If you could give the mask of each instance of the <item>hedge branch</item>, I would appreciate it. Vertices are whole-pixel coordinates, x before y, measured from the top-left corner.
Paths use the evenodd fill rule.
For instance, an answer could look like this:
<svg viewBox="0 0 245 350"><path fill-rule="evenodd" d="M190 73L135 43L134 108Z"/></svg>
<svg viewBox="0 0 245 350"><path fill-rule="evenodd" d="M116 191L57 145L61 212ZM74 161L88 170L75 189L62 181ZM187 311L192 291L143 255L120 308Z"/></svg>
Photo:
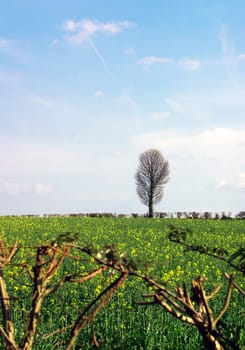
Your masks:
<svg viewBox="0 0 245 350"><path fill-rule="evenodd" d="M13 247L7 248L3 240L0 240L0 293L1 305L3 320L3 328L1 328L1 333L4 337L5 349L8 350L13 350L17 349L15 342L15 337L14 326L11 315L11 310L10 299L7 288L4 275L4 267L10 263L17 251L18 245L17 240Z"/></svg>
<svg viewBox="0 0 245 350"><path fill-rule="evenodd" d="M71 334L66 350L71 350L73 347L75 343L77 337L80 331L90 322L94 319L97 314L107 303L111 297L120 286L124 283L126 278L128 274L126 272L122 272L120 276L113 282L108 286L89 304L83 311L79 316L73 326L71 332ZM100 299L102 299L98 305L93 309L95 310L90 311L96 304Z"/></svg>
<svg viewBox="0 0 245 350"><path fill-rule="evenodd" d="M155 292L151 294L144 294L143 297L154 297L154 303L158 304L171 314L176 318L184 322L197 327L203 339L205 345L208 350L224 350L223 346L220 342L219 338L223 338L217 329L217 324L226 312L230 302L233 280L233 275L227 276L226 277L229 281L227 288L224 304L216 318L214 320L212 310L209 304L209 300L217 294L221 286L217 286L210 295L206 295L205 290L203 286L204 278L200 277L192 281L192 289L191 287L192 297L190 295L185 285L182 288L178 286L175 293L174 293L167 290L153 279L145 277L144 278L155 290ZM234 345L236 349L240 349L238 345ZM140 304L148 304L148 302L146 303L140 302ZM196 306L195 308L193 302L194 302Z"/></svg>

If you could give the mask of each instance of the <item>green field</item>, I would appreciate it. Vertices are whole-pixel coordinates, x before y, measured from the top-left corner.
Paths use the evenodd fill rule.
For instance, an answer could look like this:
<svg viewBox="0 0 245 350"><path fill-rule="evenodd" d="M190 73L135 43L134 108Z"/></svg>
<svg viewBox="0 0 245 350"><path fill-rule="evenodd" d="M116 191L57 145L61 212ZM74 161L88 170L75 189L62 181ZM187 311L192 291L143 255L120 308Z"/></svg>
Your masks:
<svg viewBox="0 0 245 350"><path fill-rule="evenodd" d="M125 252L136 264L138 273L147 273L168 288L173 289L184 281L188 286L192 279L201 275L207 278L205 285L207 291L211 291L217 284L222 283L223 285L212 306L216 312L222 307L227 283L223 276L224 271L230 273L234 270L224 262L196 252L183 252L183 247L168 240L168 225L173 223L181 227L189 227L194 233L186 240L190 243L201 245L206 244L210 247L218 246L232 253L245 244L245 220L223 220L150 219L144 218L71 218L61 217L51 218L0 217L0 238L11 244L17 239L22 246L15 258L14 263L6 268L5 274L9 289L9 293L13 299L13 317L16 329L17 340L23 336L23 324L27 317L30 306L32 290L27 275L18 263L30 262L32 265L35 258L35 246L42 244L47 244L61 233L67 231L78 233L78 244L82 246L89 245L99 247L115 244L119 252ZM119 349L173 350L178 349L196 350L202 348L201 338L195 328L181 322L156 305L145 306L134 304L142 299L141 294L149 290L141 280L129 276L125 284L113 297L109 303L97 316L94 323L94 330L101 348L106 350ZM73 322L79 311L101 291L106 281L104 277L99 277L81 285L67 284L55 294L51 294L45 302L34 349L42 350L62 348L69 331L47 338L44 337L58 328L65 327ZM237 325L242 327L240 344L245 345L245 324L244 317L245 299L234 289L229 309L223 319L229 329L231 335ZM91 269L91 261L72 261L67 259L56 276L57 280L67 272ZM81 332L76 349L93 349L91 342L91 331L88 327ZM234 278L244 290L245 285L244 276L237 271Z"/></svg>

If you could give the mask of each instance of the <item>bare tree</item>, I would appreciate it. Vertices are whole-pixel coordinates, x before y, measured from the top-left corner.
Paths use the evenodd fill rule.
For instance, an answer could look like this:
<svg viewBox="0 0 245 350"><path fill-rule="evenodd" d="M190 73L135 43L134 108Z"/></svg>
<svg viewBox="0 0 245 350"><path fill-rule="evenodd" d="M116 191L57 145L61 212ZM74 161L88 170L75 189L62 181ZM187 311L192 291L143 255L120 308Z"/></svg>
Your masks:
<svg viewBox="0 0 245 350"><path fill-rule="evenodd" d="M142 153L139 157L139 164L135 175L136 185L137 186L136 190L139 197L142 203L147 206L149 211L148 214L149 217L153 217L153 204L159 203L163 196L163 185L166 184L169 179L169 166L168 161L166 161L159 150L153 149L149 149Z"/></svg>

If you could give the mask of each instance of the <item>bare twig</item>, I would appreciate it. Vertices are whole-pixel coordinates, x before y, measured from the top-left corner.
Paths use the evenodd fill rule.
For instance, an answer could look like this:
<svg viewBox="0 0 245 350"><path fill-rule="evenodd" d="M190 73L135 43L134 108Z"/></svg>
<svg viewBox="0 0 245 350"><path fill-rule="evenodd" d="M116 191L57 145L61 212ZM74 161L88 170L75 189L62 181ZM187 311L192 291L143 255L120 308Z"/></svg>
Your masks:
<svg viewBox="0 0 245 350"><path fill-rule="evenodd" d="M238 284L233 281L235 280L232 280L232 285L238 290L241 295L245 296L245 290L242 289ZM229 280L230 280L230 275L229 275L226 273L224 273L225 278Z"/></svg>
<svg viewBox="0 0 245 350"><path fill-rule="evenodd" d="M71 334L66 350L71 350L73 347L75 343L77 337L79 333L88 323L89 322L93 320L97 314L107 303L116 290L124 283L126 278L128 274L126 272L122 272L120 276L113 282L102 291L82 312L77 319L72 329ZM100 303L91 311L90 311L96 304L100 299L101 299Z"/></svg>

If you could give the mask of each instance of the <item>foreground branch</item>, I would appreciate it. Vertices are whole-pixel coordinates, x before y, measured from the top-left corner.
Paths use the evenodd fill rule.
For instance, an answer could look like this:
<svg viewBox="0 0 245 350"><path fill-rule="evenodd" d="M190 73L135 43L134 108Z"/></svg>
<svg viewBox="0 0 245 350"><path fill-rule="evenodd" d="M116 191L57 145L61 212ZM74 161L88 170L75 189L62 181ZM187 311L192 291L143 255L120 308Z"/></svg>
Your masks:
<svg viewBox="0 0 245 350"><path fill-rule="evenodd" d="M226 277L229 282L227 288L224 304L218 315L214 318L209 302L212 297L216 295L220 288L220 286L216 287L214 291L210 295L206 295L203 285L204 279L200 277L192 281L191 294L187 291L186 286L176 288L176 292L174 293L170 292L152 279L148 278L144 278L155 290L154 294L142 295L145 297L149 297L153 298L155 304L158 304L175 317L183 322L196 326L203 339L206 349L211 350L223 350L225 349L219 338L223 338L217 329L217 324L226 312L230 302L233 280L233 275L227 276ZM233 344L235 350L240 348L237 344Z"/></svg>

